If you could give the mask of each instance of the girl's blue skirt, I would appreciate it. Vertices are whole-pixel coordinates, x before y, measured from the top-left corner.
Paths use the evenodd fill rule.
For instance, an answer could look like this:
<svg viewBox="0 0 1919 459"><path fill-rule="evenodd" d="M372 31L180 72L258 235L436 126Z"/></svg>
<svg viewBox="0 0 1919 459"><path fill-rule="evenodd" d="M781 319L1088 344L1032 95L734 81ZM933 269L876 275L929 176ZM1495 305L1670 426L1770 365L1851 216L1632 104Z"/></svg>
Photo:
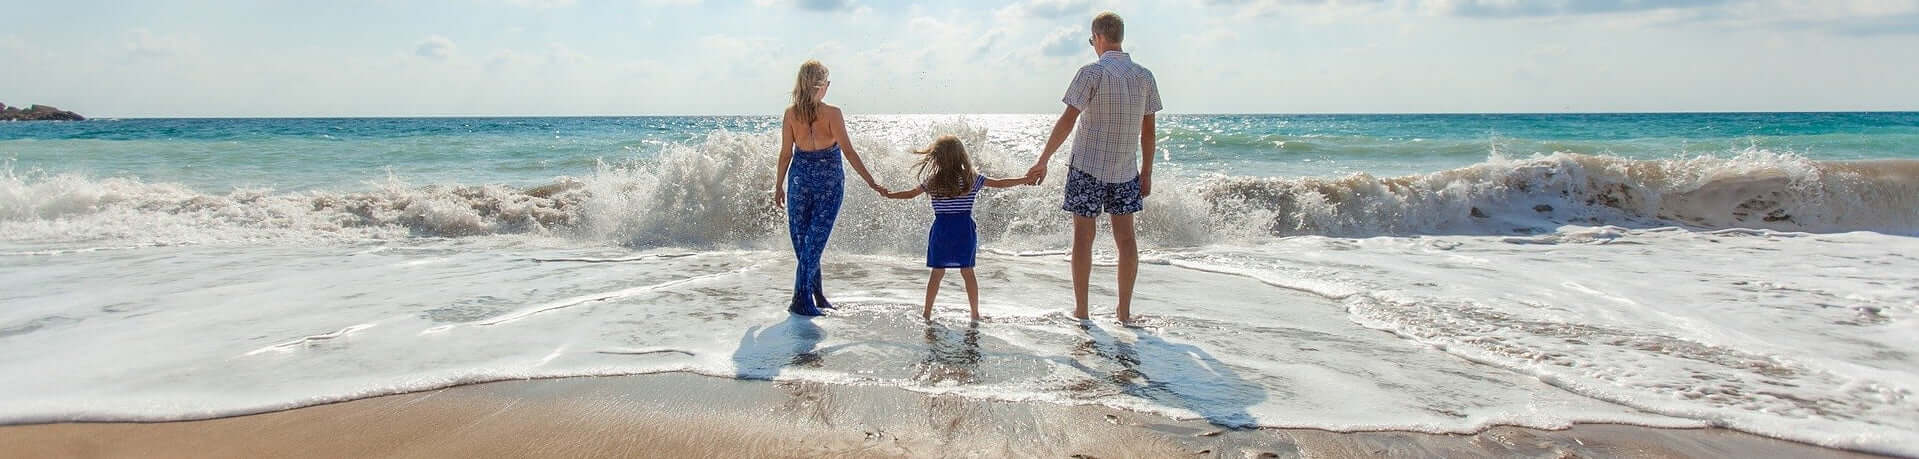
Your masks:
<svg viewBox="0 0 1919 459"><path fill-rule="evenodd" d="M975 266L977 247L977 237L975 223L970 214L949 214L936 216L929 234L927 253L927 267L932 268L971 268Z"/></svg>

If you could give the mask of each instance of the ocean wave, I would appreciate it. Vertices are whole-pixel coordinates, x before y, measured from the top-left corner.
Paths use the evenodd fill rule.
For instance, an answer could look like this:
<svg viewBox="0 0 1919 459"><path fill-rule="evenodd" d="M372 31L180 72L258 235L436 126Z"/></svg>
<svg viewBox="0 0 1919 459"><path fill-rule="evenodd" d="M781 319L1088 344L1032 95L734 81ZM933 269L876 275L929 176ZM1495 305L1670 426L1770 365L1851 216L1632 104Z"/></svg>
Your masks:
<svg viewBox="0 0 1919 459"><path fill-rule="evenodd" d="M1416 175L1273 178L1181 173L1173 163L1163 167L1139 224L1145 242L1162 247L1300 235L1363 236L1438 234L1544 234L1564 225L1681 226L1696 229L1744 228L1814 232L1874 231L1895 234L1919 232L1919 160L1815 161L1793 154L1751 148L1726 155L1654 160L1560 152L1512 159L1495 152L1486 161L1466 167ZM602 163L587 177L559 177L547 185L527 188L493 184L415 185L393 176L369 181L364 191L275 192L269 189L238 189L209 194L178 184L0 170L0 226L12 241L132 240L167 244L266 239L351 239L532 234L649 247L774 246L783 240L783 217L772 199L774 136L715 131L698 143L668 145L659 155L621 163ZM978 213L983 242L1020 250L1059 246L1071 225L1057 208L1066 166L1057 165L1045 186L996 190L983 194ZM885 200L869 193L850 172L835 246L863 250L917 251L929 213L921 202ZM860 138L858 149L883 183L899 189L912 183L910 144ZM983 172L1005 176L1022 173L1027 162L987 142L985 130L956 122L927 126L927 132L956 132L971 145Z"/></svg>

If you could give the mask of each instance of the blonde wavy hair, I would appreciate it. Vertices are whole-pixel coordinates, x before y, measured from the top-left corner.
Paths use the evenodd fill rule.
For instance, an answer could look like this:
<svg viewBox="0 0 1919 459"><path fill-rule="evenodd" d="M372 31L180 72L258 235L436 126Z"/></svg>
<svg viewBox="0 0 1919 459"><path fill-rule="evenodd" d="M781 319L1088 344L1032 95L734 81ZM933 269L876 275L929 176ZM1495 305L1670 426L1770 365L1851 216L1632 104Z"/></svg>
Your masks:
<svg viewBox="0 0 1919 459"><path fill-rule="evenodd" d="M814 97L818 89L826 84L828 76L828 69L823 64L816 60L808 60L800 66L796 79L796 83L792 93L792 106L799 120L804 123L811 123L816 120L821 102Z"/></svg>

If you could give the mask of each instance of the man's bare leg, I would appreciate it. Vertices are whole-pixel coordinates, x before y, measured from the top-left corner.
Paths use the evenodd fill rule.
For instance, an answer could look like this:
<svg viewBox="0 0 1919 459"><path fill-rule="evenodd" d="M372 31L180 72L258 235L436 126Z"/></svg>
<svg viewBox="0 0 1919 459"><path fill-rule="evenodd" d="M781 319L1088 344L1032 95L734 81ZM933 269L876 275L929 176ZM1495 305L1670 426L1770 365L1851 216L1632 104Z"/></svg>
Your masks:
<svg viewBox="0 0 1919 459"><path fill-rule="evenodd" d="M1097 222L1095 218L1074 215L1074 239L1071 254L1071 268L1076 306L1073 317L1084 320L1089 318L1088 293L1090 272L1092 267L1091 248L1096 236Z"/></svg>
<svg viewBox="0 0 1919 459"><path fill-rule="evenodd" d="M1130 306L1133 295L1139 260L1135 234L1134 217L1130 214L1124 215L1112 215L1111 220L1117 254L1117 279L1119 296L1116 308L1116 315L1121 323L1131 323Z"/></svg>

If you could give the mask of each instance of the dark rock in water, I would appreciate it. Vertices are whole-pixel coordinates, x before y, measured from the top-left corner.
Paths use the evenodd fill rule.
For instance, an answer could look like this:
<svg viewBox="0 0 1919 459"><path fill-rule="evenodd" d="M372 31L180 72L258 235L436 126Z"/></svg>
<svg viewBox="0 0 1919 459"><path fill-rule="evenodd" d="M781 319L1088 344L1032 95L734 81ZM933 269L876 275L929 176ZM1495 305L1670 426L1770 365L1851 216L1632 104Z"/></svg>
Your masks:
<svg viewBox="0 0 1919 459"><path fill-rule="evenodd" d="M1533 207L1534 211L1544 213L1551 212L1554 210L1552 206L1545 204L1540 204Z"/></svg>
<svg viewBox="0 0 1919 459"><path fill-rule="evenodd" d="M1477 218L1487 218L1487 215L1480 209L1476 207L1472 207L1470 211L1470 216Z"/></svg>
<svg viewBox="0 0 1919 459"><path fill-rule="evenodd" d="M61 110L55 107L42 105L32 105L25 109L0 104L0 121L36 121L47 120L70 121L83 121L85 117L70 111Z"/></svg>

